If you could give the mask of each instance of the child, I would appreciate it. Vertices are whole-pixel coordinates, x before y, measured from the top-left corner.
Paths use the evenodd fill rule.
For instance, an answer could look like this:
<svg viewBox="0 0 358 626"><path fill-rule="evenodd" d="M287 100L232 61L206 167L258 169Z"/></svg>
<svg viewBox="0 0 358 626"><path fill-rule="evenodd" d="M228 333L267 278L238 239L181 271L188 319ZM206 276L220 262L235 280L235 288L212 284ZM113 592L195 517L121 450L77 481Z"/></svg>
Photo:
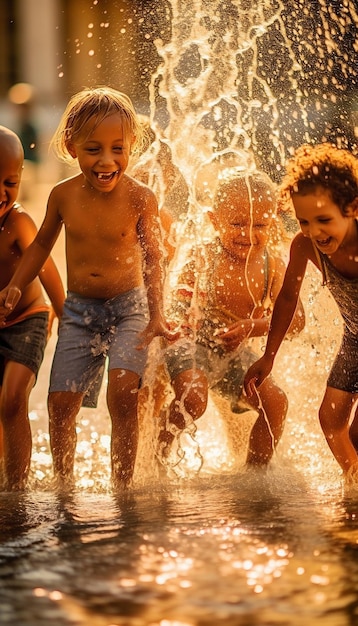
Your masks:
<svg viewBox="0 0 358 626"><path fill-rule="evenodd" d="M254 398L272 369L275 357L289 327L296 307L308 260L322 271L323 280L335 299L343 317L344 331L342 343L328 378L326 391L319 412L320 423L328 444L343 472L353 479L358 467L358 428L357 419L353 419L351 427L349 421L358 392L358 322L357 313L358 291L358 226L357 222L358 202L358 160L346 150L341 150L327 143L316 146L305 145L298 149L292 160L288 163L286 176L282 183L282 196L291 198L301 231L292 241L289 261L283 285L275 305L264 355L248 371L245 380L245 388L249 398Z"/></svg>
<svg viewBox="0 0 358 626"><path fill-rule="evenodd" d="M53 139L58 155L66 160L77 159L81 172L55 186L50 194L45 218L37 236L7 288L0 296L0 302L11 309L13 287L22 291L47 258L61 230L65 226L68 288L51 374L48 402L50 439L56 480L61 488L72 483L76 442L76 415L89 394L93 404L106 357L110 357L107 402L112 424L111 461L113 487L128 485L132 477L136 455L138 434L137 412L138 392L147 357L146 347L155 336L162 335L169 340L178 336L169 332L162 311L161 254L157 204L155 196L148 187L129 177L126 172L131 151L139 147L142 139L142 129L130 99L125 95L110 88L84 89L72 97L64 113Z"/></svg>
<svg viewBox="0 0 358 626"><path fill-rule="evenodd" d="M187 413L191 420L198 419L206 409L209 386L231 398L233 412L241 412L238 403L242 390L243 376L248 366L256 357L250 345L250 338L264 336L268 330L272 305L281 287L285 267L283 261L270 251L269 244L270 230L276 216L275 194L271 180L262 172L245 174L234 168L219 182L210 218L217 232L217 240L208 245L201 257L186 267L179 281L178 297L180 306L186 311L184 326L196 341L194 345L186 341L170 347L167 352L167 364L175 397L170 404L166 427L159 435L161 454L167 458L175 434L185 427ZM269 377L260 390L260 397L253 397L248 404L259 412L251 433L247 465L264 465L268 463L281 436L287 410L287 400L282 390ZM300 304L290 330L298 333L304 325L303 310ZM194 304L198 325L190 316L190 305Z"/></svg>
<svg viewBox="0 0 358 626"><path fill-rule="evenodd" d="M3 488L10 490L21 490L25 488L30 468L32 441L28 410L29 397L36 380L53 319L53 313L49 322L50 308L44 300L40 279L47 292L57 316L61 316L65 296L61 280L53 261L50 257L41 270L41 265L38 269L40 280L34 276L22 293L0 330L0 453L2 457L4 480ZM5 287L11 279L21 261L26 250L34 238L37 232L34 222L16 201L18 195L24 159L24 152L17 134L0 125L0 257L1 271L0 288Z"/></svg>

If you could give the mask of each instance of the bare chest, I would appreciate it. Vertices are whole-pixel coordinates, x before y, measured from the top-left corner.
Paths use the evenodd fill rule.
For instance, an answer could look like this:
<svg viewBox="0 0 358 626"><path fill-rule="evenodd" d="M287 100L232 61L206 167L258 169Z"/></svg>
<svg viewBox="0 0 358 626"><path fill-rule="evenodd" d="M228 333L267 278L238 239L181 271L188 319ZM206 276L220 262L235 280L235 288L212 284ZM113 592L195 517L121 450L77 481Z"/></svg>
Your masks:
<svg viewBox="0 0 358 626"><path fill-rule="evenodd" d="M83 241L106 245L126 246L135 244L137 241L137 228L139 217L137 213L133 209L129 209L114 205L112 206L105 205L92 207L80 206L76 212L65 211L63 218L64 225L68 242L83 242Z"/></svg>
<svg viewBox="0 0 358 626"><path fill-rule="evenodd" d="M268 282L264 264L254 264L251 266L244 262L242 264L238 264L234 267L230 267L218 264L218 268L212 271L208 295L209 305L224 309L229 312L238 317L243 317L250 316L256 306L260 305L267 295Z"/></svg>

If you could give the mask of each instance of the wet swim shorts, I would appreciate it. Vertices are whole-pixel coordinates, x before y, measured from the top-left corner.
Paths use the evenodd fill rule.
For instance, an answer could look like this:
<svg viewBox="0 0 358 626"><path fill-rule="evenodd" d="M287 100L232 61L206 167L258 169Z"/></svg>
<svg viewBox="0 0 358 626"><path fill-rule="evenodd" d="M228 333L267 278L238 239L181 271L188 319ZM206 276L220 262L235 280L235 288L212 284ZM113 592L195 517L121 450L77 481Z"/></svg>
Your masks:
<svg viewBox="0 0 358 626"><path fill-rule="evenodd" d="M4 328L0 329L0 371L1 381L5 360L14 361L22 364L32 370L36 377L42 362L47 341L48 325L48 320L49 316L48 312L40 312L26 318L19 322Z"/></svg>
<svg viewBox="0 0 358 626"><path fill-rule="evenodd" d="M258 359L258 355L248 346L243 345L238 349L233 352L224 352L223 349L218 350L183 339L168 348L166 352L166 363L169 375L172 381L179 374L184 371L194 368L200 369L206 374L210 388L230 399L234 407L242 393L244 377L250 365Z"/></svg>
<svg viewBox="0 0 358 626"><path fill-rule="evenodd" d="M147 349L138 350L139 335L146 327L149 319L146 292L141 286L108 300L84 298L70 291L65 301L64 312L60 323L58 340L53 361L50 382L50 392L63 391L85 393L84 406L96 407L104 373L105 360L108 356L108 369L122 369L134 372L142 378L147 358Z"/></svg>

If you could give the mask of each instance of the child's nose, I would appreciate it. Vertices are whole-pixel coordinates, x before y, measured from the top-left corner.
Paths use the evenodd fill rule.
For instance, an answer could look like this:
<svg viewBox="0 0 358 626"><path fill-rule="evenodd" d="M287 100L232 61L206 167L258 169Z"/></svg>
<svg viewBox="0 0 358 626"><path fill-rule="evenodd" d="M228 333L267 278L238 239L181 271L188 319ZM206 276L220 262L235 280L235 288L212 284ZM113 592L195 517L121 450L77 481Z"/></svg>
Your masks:
<svg viewBox="0 0 358 626"><path fill-rule="evenodd" d="M1 201L5 200L7 197L7 191L6 186L2 183L0 181L0 197Z"/></svg>
<svg viewBox="0 0 358 626"><path fill-rule="evenodd" d="M309 235L312 239L316 238L320 233L321 235L321 228L319 224L313 224L309 226Z"/></svg>
<svg viewBox="0 0 358 626"><path fill-rule="evenodd" d="M103 165L112 164L113 162L114 161L112 152L109 150L107 151L103 151L101 154L100 163Z"/></svg>

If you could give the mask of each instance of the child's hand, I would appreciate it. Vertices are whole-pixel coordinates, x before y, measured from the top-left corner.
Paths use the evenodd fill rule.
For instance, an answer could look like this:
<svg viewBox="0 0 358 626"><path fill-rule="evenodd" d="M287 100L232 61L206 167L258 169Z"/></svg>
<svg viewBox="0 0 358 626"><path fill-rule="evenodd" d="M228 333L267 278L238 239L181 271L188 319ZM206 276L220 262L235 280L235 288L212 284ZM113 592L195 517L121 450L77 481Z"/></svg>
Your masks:
<svg viewBox="0 0 358 626"><path fill-rule="evenodd" d="M50 338L52 333L52 329L54 321L56 318L57 317L53 307L51 306L50 306L48 323L47 336L47 340L48 342Z"/></svg>
<svg viewBox="0 0 358 626"><path fill-rule="evenodd" d="M154 337L160 336L170 342L174 342L182 336L179 331L172 331L168 322L160 318L150 320L146 328L140 335L142 340L136 349L142 349L148 346Z"/></svg>
<svg viewBox="0 0 358 626"><path fill-rule="evenodd" d="M7 287L0 292L0 325L4 326L6 321L6 317L13 311L20 299L22 294L20 290L15 286L10 286L12 287Z"/></svg>
<svg viewBox="0 0 358 626"><path fill-rule="evenodd" d="M231 327L218 330L215 334L216 337L220 339L225 348L229 351L235 350L250 334L253 328L253 320L249 319L243 319L230 326Z"/></svg>
<svg viewBox="0 0 358 626"><path fill-rule="evenodd" d="M273 364L271 360L264 355L249 368L246 374L244 381L244 388L246 394L249 398L257 394L257 389L269 375L272 369Z"/></svg>

